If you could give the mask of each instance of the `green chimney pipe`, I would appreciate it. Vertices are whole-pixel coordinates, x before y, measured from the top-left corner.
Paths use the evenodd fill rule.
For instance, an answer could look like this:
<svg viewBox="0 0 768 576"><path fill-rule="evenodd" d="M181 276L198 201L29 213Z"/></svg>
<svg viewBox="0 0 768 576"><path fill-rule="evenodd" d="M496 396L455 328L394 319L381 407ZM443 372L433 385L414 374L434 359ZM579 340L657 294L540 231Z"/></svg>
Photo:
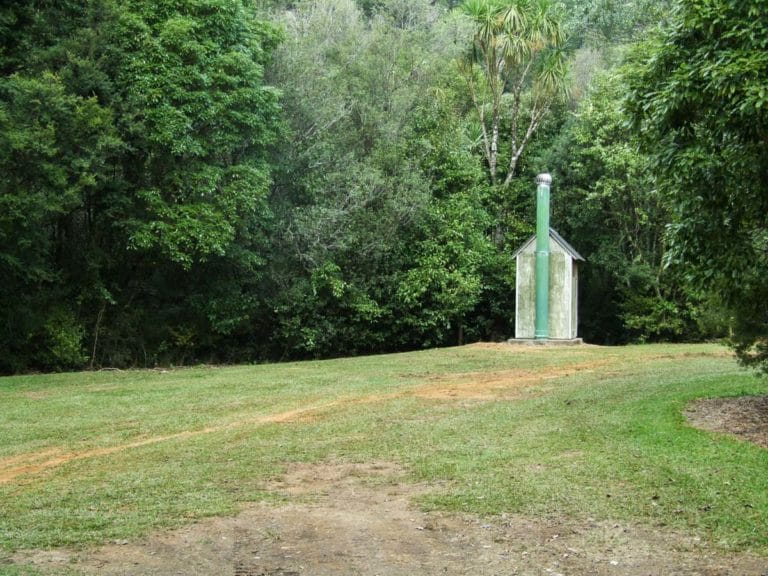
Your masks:
<svg viewBox="0 0 768 576"><path fill-rule="evenodd" d="M549 235L550 189L552 178L549 174L544 173L537 176L536 181L537 185L537 205L535 287L536 298L535 309L535 339L549 339L549 334L548 318L549 314L549 258L550 254Z"/></svg>

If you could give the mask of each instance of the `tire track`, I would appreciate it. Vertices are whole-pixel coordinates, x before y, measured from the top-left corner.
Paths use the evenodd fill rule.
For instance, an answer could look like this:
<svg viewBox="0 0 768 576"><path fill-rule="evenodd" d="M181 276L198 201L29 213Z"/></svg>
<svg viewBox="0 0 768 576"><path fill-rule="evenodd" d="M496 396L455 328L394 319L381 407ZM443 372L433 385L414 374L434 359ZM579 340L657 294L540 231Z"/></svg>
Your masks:
<svg viewBox="0 0 768 576"><path fill-rule="evenodd" d="M69 462L106 456L129 450L171 441L186 440L210 434L254 426L291 423L317 418L322 412L358 405L371 404L404 398L417 398L433 401L455 401L459 400L498 401L519 399L526 396L526 390L536 387L543 382L548 382L604 366L610 362L604 360L564 366L547 367L539 370L514 370L433 375L416 388L389 393L343 398L316 405L268 414L195 430L187 430L171 434L154 436L118 445L84 450L67 450L59 448L51 448L36 452L16 455L0 460L0 485L7 484L23 476L32 476L56 468Z"/></svg>

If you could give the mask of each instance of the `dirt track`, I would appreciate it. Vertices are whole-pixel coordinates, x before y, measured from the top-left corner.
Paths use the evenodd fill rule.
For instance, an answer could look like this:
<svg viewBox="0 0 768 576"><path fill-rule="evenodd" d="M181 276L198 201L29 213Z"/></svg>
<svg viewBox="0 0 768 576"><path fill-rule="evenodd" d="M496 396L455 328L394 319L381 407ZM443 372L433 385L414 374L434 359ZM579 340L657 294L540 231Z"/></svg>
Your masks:
<svg viewBox="0 0 768 576"><path fill-rule="evenodd" d="M59 574L65 567L90 576L157 576L180 575L221 576L375 576L409 576L614 575L643 576L653 575L760 576L768 572L768 560L746 555L728 556L710 551L699 539L664 529L654 529L624 523L580 522L557 517L535 518L507 514L490 520L466 515L420 512L411 504L414 496L440 487L404 484L401 469L386 463L359 465L330 463L295 467L270 487L290 499L284 506L252 505L236 517L207 520L175 531L158 533L139 542L120 542L81 552L54 551L19 554L15 561L31 564L48 574Z"/></svg>
<svg viewBox="0 0 768 576"><path fill-rule="evenodd" d="M486 400L520 398L525 396L531 388L554 379L593 369L606 364L605 360L568 366L534 370L513 370L494 372L464 373L436 376L429 379L421 386L399 392L338 399L317 405L240 420L220 425L166 435L149 437L120 445L75 451L53 448L38 452L17 455L0 460L0 484L8 483L22 476L34 475L49 469L57 467L71 461L104 456L131 449L173 440L184 439L249 426L293 422L309 418L324 411L348 405L371 404L404 397L413 397L456 400L463 399Z"/></svg>

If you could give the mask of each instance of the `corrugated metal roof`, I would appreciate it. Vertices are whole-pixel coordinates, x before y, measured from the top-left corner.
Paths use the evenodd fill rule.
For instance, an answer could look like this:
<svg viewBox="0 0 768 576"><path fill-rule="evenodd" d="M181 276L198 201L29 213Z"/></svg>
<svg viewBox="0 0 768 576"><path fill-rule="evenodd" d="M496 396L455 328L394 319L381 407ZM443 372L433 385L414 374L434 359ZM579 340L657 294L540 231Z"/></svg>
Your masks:
<svg viewBox="0 0 768 576"><path fill-rule="evenodd" d="M573 260L584 262L585 260L557 231L550 227L549 232L550 238L559 244L565 252L569 254ZM512 256L516 257L532 243L536 241L536 236L534 233Z"/></svg>

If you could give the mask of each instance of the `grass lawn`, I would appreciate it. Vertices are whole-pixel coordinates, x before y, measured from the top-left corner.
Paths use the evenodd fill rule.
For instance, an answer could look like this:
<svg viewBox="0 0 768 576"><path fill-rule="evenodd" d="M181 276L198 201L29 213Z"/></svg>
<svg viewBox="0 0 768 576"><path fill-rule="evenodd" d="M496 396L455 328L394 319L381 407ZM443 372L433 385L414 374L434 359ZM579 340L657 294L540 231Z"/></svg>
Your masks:
<svg viewBox="0 0 768 576"><path fill-rule="evenodd" d="M136 538L156 528L177 526L205 516L235 514L243 503L278 498L263 487L290 463L331 459L360 462L391 461L402 464L414 480L434 483L435 489L421 500L422 507L492 515L504 512L624 520L675 527L698 535L720 548L768 554L768 450L729 437L700 431L687 426L681 411L691 399L768 393L768 382L740 369L721 347L713 345L651 345L620 348L585 347L531 348L472 346L384 356L275 365L148 371L106 372L0 378L0 573L4 556L18 549L89 545L111 540Z"/></svg>

